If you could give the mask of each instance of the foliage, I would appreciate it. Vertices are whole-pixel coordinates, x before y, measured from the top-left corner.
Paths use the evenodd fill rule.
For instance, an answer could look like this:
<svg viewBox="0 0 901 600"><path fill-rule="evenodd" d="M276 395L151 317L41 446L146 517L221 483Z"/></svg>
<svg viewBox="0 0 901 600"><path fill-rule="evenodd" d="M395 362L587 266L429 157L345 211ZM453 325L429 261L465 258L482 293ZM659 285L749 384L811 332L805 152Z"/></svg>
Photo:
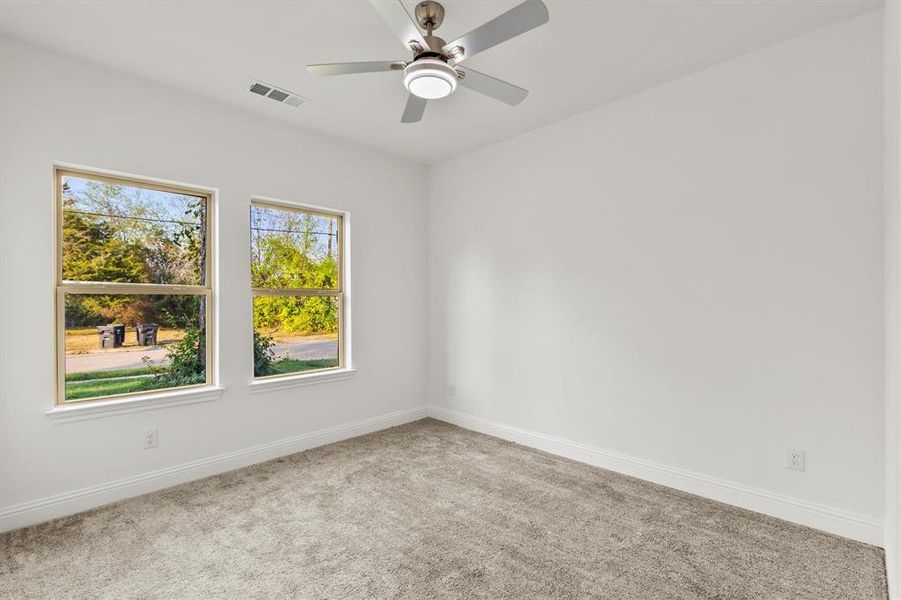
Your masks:
<svg viewBox="0 0 901 600"><path fill-rule="evenodd" d="M71 198L64 199L63 239L62 266L64 279L69 280L120 282L139 282L148 280L150 276L147 254L144 247L117 237L111 222L74 212L75 201Z"/></svg>
<svg viewBox="0 0 901 600"><path fill-rule="evenodd" d="M202 284L206 241L203 229L206 219L204 199L121 184L65 176L63 186L63 276L66 280L169 284ZM251 212L251 263L252 287L260 288L338 289L339 263L337 218L254 206ZM204 306L197 295L89 295L69 294L66 298L66 326L70 328L119 323L132 327L138 323L155 323L168 327L205 329ZM267 296L255 297L253 319L254 329L300 334L336 333L338 328L338 304L332 296ZM192 346L198 353L192 360L187 351L175 357L185 365L170 377L194 379L203 373L203 340L186 339L172 349ZM255 370L268 370L275 359L263 338L255 339Z"/></svg>
<svg viewBox="0 0 901 600"><path fill-rule="evenodd" d="M116 241L140 250L145 269L138 278L134 273L129 278L107 279L82 279L120 282L170 284L201 284L199 269L201 259L200 246L202 242L201 228L204 199L109 182L72 178L67 178L63 188L64 204L64 221L82 219L94 224L102 223L111 231ZM68 243L68 238L64 236L64 245Z"/></svg>
<svg viewBox="0 0 901 600"><path fill-rule="evenodd" d="M186 330L182 339L166 348L168 364L164 366L154 366L148 356L142 357L146 369L154 375L156 388L179 387L204 383L206 379L205 360L205 331L195 327L191 327Z"/></svg>
<svg viewBox="0 0 901 600"><path fill-rule="evenodd" d="M285 287L306 288L335 288L337 283L337 263L334 257L327 256L318 261L312 258L307 237L314 235L305 228L299 241L295 240L287 234L283 236L266 236L257 240L258 249L257 258L252 264L252 287L262 287L281 288Z"/></svg>
<svg viewBox="0 0 901 600"><path fill-rule="evenodd" d="M254 377L286 374L304 371L334 367L338 365L337 359L308 359L304 360L285 357L281 358L276 357L273 350L274 343L271 337L263 335L258 332L254 332Z"/></svg>
<svg viewBox="0 0 901 600"><path fill-rule="evenodd" d="M333 333L337 331L338 325L337 305L331 297L320 296L306 297L274 296L257 296L254 300L254 329L278 329L286 332L303 334L324 333Z"/></svg>
<svg viewBox="0 0 901 600"><path fill-rule="evenodd" d="M253 338L254 360L254 376L259 377L273 374L273 365L275 358L273 349L274 343L273 338L268 336L263 335L254 330Z"/></svg>
<svg viewBox="0 0 901 600"><path fill-rule="evenodd" d="M165 370L159 369L157 377L168 383L167 387L177 387L202 383L205 381L205 331L195 327L187 328L183 338L174 344L168 346L166 350L169 363Z"/></svg>
<svg viewBox="0 0 901 600"><path fill-rule="evenodd" d="M336 289L338 285L337 224L335 219L308 214L254 207L251 214L252 222L251 272L252 286L256 288L283 288ZM254 328L276 330L300 334L333 333L338 330L338 308L333 298L324 296L306 297L276 296L256 296L254 303Z"/></svg>
<svg viewBox="0 0 901 600"><path fill-rule="evenodd" d="M66 178L63 185L63 220L62 273L65 280L125 283L198 284L202 254L201 214L204 209L203 199L159 192L105 182ZM68 295L66 301L66 327L91 326L115 322L131 325L144 322L154 322L174 327L190 325L192 311L196 321L196 308L192 310L193 299L187 296Z"/></svg>
<svg viewBox="0 0 901 600"><path fill-rule="evenodd" d="M167 328L178 329L199 326L199 312L205 308L201 306L201 296L189 295L149 295L137 294L131 295L109 294L75 295L70 293L65 299L66 326L71 330L90 326L114 323L127 324L128 335L134 335L134 330L130 325L141 323L154 323Z"/></svg>
<svg viewBox="0 0 901 600"><path fill-rule="evenodd" d="M116 237L114 229L109 222L65 211L75 205L71 198L64 201L63 237L62 262L63 277L69 280L127 282L144 280L149 273L143 247L123 241ZM99 325L113 321L133 322L147 312L149 307L146 301L129 302L123 297L91 295L78 295L68 297L66 311L67 324Z"/></svg>

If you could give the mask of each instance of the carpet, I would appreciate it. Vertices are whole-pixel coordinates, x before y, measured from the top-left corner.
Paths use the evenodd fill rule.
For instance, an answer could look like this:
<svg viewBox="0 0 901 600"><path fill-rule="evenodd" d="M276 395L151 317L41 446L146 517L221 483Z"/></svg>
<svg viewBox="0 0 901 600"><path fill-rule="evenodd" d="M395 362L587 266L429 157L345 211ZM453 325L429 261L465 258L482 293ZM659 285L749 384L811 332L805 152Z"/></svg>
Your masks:
<svg viewBox="0 0 901 600"><path fill-rule="evenodd" d="M4 598L299 598L478 598L730 599L885 600L884 556L880 549L537 451L440 422L427 419L113 504L66 518L0 535L0 595Z"/></svg>

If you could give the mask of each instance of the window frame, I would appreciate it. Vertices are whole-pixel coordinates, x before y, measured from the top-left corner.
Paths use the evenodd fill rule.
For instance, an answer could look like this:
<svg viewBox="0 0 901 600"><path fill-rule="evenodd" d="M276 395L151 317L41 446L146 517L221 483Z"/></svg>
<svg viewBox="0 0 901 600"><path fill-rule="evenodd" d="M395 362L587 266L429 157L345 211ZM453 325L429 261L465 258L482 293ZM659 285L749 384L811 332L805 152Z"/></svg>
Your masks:
<svg viewBox="0 0 901 600"><path fill-rule="evenodd" d="M350 289L349 266L350 240L350 212L301 203L260 196L252 196L248 213L249 218L254 207L259 207L337 219L336 230L339 236L337 247L339 253L337 287L333 289L319 288L260 288L251 286L251 328L253 332L253 301L256 297L276 295L294 297L328 296L337 298L338 306L338 366L257 377L253 373L253 353L251 352L251 365L252 385L257 386L279 382L286 383L308 381L315 378L325 380L353 372L350 348ZM248 232L252 234L252 221L248 221Z"/></svg>
<svg viewBox="0 0 901 600"><path fill-rule="evenodd" d="M215 190L202 187L127 174L57 163L53 165L54 211L55 220L54 233L54 258L55 264L54 287L56 362L56 380L53 410L89 405L118 404L130 400L153 399L213 389L218 381L214 350L216 334L215 309L216 240L214 235L215 207ZM195 197L204 199L206 206L205 222L206 248L204 285L198 285L74 281L63 279L63 179L70 176ZM67 294L91 295L104 294L171 295L195 295L204 297L205 341L205 381L198 384L146 391L132 392L67 401L65 397L65 298Z"/></svg>

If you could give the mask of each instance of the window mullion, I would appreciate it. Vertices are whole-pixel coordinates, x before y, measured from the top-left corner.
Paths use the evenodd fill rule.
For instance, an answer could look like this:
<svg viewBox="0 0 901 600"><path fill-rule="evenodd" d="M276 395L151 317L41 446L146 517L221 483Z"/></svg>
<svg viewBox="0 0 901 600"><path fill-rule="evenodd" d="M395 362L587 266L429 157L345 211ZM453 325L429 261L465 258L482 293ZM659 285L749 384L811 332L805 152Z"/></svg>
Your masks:
<svg viewBox="0 0 901 600"><path fill-rule="evenodd" d="M192 286L173 284L138 284L103 282L84 282L64 281L57 287L67 293L76 294L138 294L157 295L164 294L187 295L204 295L212 290L207 286Z"/></svg>

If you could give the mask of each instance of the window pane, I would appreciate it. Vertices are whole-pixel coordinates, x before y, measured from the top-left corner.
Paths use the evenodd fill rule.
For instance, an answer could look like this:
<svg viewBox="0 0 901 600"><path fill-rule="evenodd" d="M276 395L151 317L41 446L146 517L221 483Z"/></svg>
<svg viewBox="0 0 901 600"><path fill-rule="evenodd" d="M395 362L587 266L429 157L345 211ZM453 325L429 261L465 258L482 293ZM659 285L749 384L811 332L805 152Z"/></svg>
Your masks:
<svg viewBox="0 0 901 600"><path fill-rule="evenodd" d="M339 367L339 298L335 296L306 296L302 297L268 295L254 297L254 372L256 377L268 376Z"/></svg>
<svg viewBox="0 0 901 600"><path fill-rule="evenodd" d="M206 382L205 297L193 295L109 295L65 294L65 397L67 401L88 399L113 395L201 384Z"/></svg>
<svg viewBox="0 0 901 600"><path fill-rule="evenodd" d="M290 210L285 210L253 205L251 209L251 248L252 288L267 288L338 289L339 239L338 217L328 217Z"/></svg>
<svg viewBox="0 0 901 600"><path fill-rule="evenodd" d="M114 183L82 177L62 175L62 276L64 280L80 281L197 285L204 285L206 244L205 226L206 198L154 190L123 183Z"/></svg>

